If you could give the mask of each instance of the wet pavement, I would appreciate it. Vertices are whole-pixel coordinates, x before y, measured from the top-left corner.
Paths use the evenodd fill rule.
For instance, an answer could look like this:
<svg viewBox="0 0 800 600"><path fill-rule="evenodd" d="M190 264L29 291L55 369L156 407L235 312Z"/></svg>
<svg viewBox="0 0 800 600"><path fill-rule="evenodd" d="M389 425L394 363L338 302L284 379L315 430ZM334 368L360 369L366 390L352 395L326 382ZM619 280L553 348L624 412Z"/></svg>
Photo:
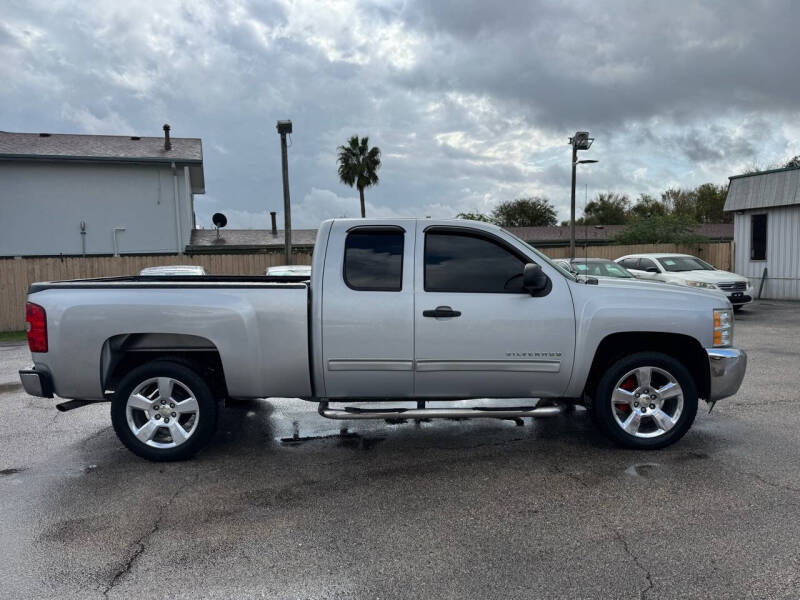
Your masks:
<svg viewBox="0 0 800 600"><path fill-rule="evenodd" d="M738 396L719 403L710 416L702 409L692 430L675 446L659 452L624 451L613 446L596 431L584 411L517 423L489 420L406 423L328 421L316 415L315 406L298 400L265 400L228 404L214 444L195 459L184 463L154 464L138 459L121 446L110 427L107 404L61 413L52 408L55 401L28 397L16 383L16 370L29 362L26 346L0 345L0 598L354 598L800 598L800 338L800 303L764 302L737 316L736 345L749 351L750 369Z"/></svg>

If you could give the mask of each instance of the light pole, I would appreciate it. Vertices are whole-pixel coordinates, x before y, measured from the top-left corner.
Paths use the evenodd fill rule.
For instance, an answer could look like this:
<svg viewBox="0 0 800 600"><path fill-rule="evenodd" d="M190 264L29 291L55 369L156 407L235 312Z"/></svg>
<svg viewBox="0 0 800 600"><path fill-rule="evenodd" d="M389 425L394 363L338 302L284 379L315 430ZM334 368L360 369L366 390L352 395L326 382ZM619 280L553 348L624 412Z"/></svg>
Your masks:
<svg viewBox="0 0 800 600"><path fill-rule="evenodd" d="M288 173L288 164L286 135L292 133L292 124L291 120L279 120L277 123L277 130L280 136L281 144L282 173L284 204L284 219L285 223L284 228L285 244L285 264L292 265L291 246L291 216Z"/></svg>
<svg viewBox="0 0 800 600"><path fill-rule="evenodd" d="M575 201L576 179L576 170L577 164L592 163L598 161L594 160L589 160L577 161L577 154L578 150L588 150L592 145L594 138L589 137L589 132L576 132L574 136L568 140L572 148L572 159L571 163L572 167L571 188L570 239L570 260L575 259Z"/></svg>

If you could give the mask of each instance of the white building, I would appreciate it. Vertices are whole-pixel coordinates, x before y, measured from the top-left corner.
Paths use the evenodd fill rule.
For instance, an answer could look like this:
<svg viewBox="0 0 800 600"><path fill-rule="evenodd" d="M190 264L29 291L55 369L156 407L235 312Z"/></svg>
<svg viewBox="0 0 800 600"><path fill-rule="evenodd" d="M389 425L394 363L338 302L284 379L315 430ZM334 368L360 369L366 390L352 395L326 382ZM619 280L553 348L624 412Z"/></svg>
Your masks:
<svg viewBox="0 0 800 600"><path fill-rule="evenodd" d="M169 138L169 128L165 125L165 137L114 136L0 132L0 220L3 230L0 240L0 257L27 256L182 253L189 242L194 223L193 195L205 193L201 139Z"/></svg>
<svg viewBox="0 0 800 600"><path fill-rule="evenodd" d="M791 167L731 177L724 210L734 212L735 272L749 278L757 294L766 269L762 297L776 299L800 299L800 167Z"/></svg>

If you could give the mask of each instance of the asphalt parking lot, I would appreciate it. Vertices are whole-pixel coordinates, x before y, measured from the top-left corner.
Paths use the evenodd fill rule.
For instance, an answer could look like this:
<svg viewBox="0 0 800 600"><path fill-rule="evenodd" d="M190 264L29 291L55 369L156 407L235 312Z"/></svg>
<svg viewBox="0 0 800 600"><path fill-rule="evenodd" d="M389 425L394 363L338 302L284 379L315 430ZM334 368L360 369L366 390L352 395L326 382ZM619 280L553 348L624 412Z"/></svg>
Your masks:
<svg viewBox="0 0 800 600"><path fill-rule="evenodd" d="M234 405L225 410L215 443L194 461L152 465L123 449L110 427L107 404L61 413L53 408L54 401L26 396L19 386L15 371L29 363L26 345L0 345L0 597L5 598L662 598L799 598L800 585L800 304L763 301L737 316L735 344L749 351L749 370L739 395L719 403L710 416L703 407L692 430L675 446L659 452L626 451L614 447L597 432L583 411L525 423L485 420L398 424L329 422L316 414L313 405L297 400L263 400Z"/></svg>

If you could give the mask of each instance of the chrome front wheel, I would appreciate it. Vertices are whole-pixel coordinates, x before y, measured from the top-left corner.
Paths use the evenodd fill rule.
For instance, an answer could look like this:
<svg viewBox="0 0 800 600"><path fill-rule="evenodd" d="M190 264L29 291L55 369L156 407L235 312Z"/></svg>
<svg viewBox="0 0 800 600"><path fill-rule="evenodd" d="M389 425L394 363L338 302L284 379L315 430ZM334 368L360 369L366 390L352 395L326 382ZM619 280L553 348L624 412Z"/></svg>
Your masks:
<svg viewBox="0 0 800 600"><path fill-rule="evenodd" d="M696 414L698 400L697 387L694 377L683 363L673 356L656 352L638 352L622 358L607 366L594 389L592 397L592 409L595 420L604 432L614 441L629 448L652 449L664 447L680 439L692 425Z"/></svg>
<svg viewBox="0 0 800 600"><path fill-rule="evenodd" d="M628 371L616 383L611 398L612 414L617 425L628 434L641 438L654 438L669 432L678 422L683 410L683 389L675 377L664 369L649 364Z"/></svg>

